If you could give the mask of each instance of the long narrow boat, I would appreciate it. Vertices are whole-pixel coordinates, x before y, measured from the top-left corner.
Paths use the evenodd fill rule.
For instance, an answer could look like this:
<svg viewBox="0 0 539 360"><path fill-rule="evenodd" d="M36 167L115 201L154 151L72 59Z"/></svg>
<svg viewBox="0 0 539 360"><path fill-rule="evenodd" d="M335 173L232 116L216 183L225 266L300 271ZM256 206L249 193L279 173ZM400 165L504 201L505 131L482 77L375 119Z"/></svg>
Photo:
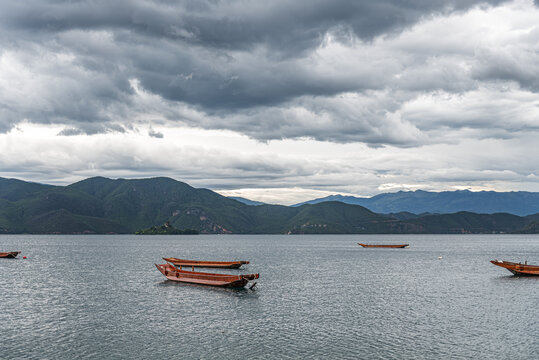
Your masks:
<svg viewBox="0 0 539 360"><path fill-rule="evenodd" d="M231 269L236 268L240 268L244 264L249 264L249 261L205 261L189 260L174 258L164 258L162 259L177 266L195 267L218 268L229 268Z"/></svg>
<svg viewBox="0 0 539 360"><path fill-rule="evenodd" d="M410 245L408 244L398 244L394 245L386 244L368 244L358 243L358 245L360 245L365 248L367 247L384 248L404 248L406 247Z"/></svg>
<svg viewBox="0 0 539 360"><path fill-rule="evenodd" d="M155 264L158 270L169 280L174 281L198 284L225 287L243 287L251 280L259 279L259 274L250 274L236 275L212 273L197 272L181 270L170 264Z"/></svg>
<svg viewBox="0 0 539 360"><path fill-rule="evenodd" d="M18 256L21 252L22 251L13 251L11 252L0 252L0 258L14 258Z"/></svg>
<svg viewBox="0 0 539 360"><path fill-rule="evenodd" d="M498 260L495 260L491 260L491 264L502 267L508 270L515 275L534 275L539 276L539 265L531 265L511 262Z"/></svg>

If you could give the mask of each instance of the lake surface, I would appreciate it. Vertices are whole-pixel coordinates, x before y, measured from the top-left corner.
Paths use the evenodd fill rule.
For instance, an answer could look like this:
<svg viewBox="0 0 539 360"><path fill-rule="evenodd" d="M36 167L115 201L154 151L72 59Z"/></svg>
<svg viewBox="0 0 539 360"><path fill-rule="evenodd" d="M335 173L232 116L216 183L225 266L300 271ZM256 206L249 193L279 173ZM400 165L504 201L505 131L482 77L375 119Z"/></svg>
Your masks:
<svg viewBox="0 0 539 360"><path fill-rule="evenodd" d="M0 359L73 359L77 358L108 359L163 359L171 357L189 359L327 359L468 359L472 358L531 359L539 356L539 277L514 277L506 270L488 263L494 258L539 264L539 235L472 235L278 236L217 235L181 236L108 236L2 235L0 239L0 251L23 250L18 259L0 259ZM167 280L153 266L169 256L192 259L225 260L251 260L244 270L227 270L233 273L261 273L255 290L235 290L176 283ZM357 243L410 243L407 249L362 249Z"/></svg>

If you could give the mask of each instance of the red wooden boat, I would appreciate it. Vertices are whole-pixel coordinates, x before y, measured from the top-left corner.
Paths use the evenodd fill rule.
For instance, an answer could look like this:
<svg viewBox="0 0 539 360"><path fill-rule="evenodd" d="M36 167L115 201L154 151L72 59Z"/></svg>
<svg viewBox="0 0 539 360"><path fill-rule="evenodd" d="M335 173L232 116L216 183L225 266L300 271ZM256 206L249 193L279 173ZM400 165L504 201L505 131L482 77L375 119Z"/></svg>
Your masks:
<svg viewBox="0 0 539 360"><path fill-rule="evenodd" d="M0 258L14 258L18 256L21 252L22 251L14 251L12 252L0 252Z"/></svg>
<svg viewBox="0 0 539 360"><path fill-rule="evenodd" d="M368 244L358 243L358 245L360 245L365 248L367 247L384 248L404 248L410 245L408 244L399 244L393 245L385 244Z"/></svg>
<svg viewBox="0 0 539 360"><path fill-rule="evenodd" d="M491 260L492 264L502 267L508 270L515 275L539 275L539 265L531 265L511 262L498 260Z"/></svg>
<svg viewBox="0 0 539 360"><path fill-rule="evenodd" d="M236 275L212 273L207 273L181 270L170 264L155 264L158 270L169 280L189 283L225 287L243 287L251 280L259 279L259 274L250 274Z"/></svg>
<svg viewBox="0 0 539 360"><path fill-rule="evenodd" d="M179 267L183 266L192 267L220 268L240 268L244 264L249 264L249 261L227 261L229 262L221 261L205 261L189 260L174 258L162 258L166 261L175 265Z"/></svg>

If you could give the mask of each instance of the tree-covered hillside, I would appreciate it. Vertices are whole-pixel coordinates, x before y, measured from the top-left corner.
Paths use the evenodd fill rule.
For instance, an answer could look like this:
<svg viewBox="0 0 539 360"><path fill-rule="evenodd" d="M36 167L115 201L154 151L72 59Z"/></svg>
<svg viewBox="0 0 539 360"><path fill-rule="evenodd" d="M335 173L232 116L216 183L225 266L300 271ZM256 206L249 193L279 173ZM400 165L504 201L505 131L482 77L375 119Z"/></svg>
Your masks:
<svg viewBox="0 0 539 360"><path fill-rule="evenodd" d="M0 233L129 233L167 223L177 229L192 229L201 233L286 234L331 234L424 233L478 233L501 232L533 232L538 228L532 223L538 220L537 216L520 217L508 214L480 214L461 212L453 214L416 216L411 214L380 215L361 206L335 202L323 202L318 204L293 207L266 204L253 206L225 197L206 189L196 189L184 183L168 178L137 179L131 180L94 177L66 186L54 186L31 183L12 179L0 179Z"/></svg>

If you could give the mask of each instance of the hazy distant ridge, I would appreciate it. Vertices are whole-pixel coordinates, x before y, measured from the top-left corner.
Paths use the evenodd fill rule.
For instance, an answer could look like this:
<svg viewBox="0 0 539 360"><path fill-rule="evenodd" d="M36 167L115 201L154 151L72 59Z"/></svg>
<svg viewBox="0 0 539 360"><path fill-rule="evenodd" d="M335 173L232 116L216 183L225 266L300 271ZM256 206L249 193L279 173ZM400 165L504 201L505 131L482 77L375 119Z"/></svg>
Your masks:
<svg viewBox="0 0 539 360"><path fill-rule="evenodd" d="M233 199L247 205L251 205L256 206L261 205L265 205L265 203L257 201L250 200L242 197L233 197L231 196L228 198Z"/></svg>
<svg viewBox="0 0 539 360"><path fill-rule="evenodd" d="M362 198L350 196L334 195L308 201L293 206L300 206L306 204L315 204L327 201L337 201L349 204L364 206L374 212L385 214L403 212L410 212L415 214L428 213L448 214L463 211L488 214L501 213L508 213L521 216L539 213L539 193L533 192L497 192L489 191L473 192L465 190L461 191L431 192L418 190L411 192L384 193L368 198Z"/></svg>

